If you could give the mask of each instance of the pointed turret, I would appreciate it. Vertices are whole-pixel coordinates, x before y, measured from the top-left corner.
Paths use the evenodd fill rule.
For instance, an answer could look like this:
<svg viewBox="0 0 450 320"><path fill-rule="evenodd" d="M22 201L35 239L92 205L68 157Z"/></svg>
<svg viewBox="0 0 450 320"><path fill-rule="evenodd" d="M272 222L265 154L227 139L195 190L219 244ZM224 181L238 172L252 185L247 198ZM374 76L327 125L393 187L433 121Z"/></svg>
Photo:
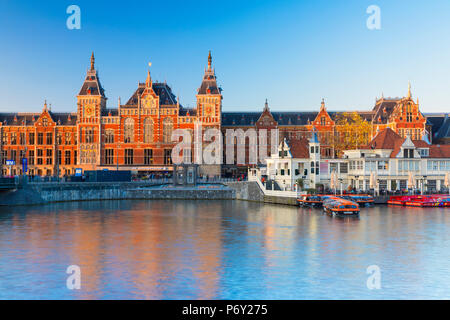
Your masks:
<svg viewBox="0 0 450 320"><path fill-rule="evenodd" d="M212 66L212 58L211 51L209 51L208 60L208 70L211 70Z"/></svg>
<svg viewBox="0 0 450 320"><path fill-rule="evenodd" d="M212 68L212 60L211 51L209 51L208 60L208 66L203 77L203 80L201 85L199 89L198 90L198 94L203 95L208 94L219 95L221 94L221 90L218 86L216 80L216 76L214 71Z"/></svg>
<svg viewBox="0 0 450 320"><path fill-rule="evenodd" d="M94 96L100 96L106 98L104 92L104 90L101 85L97 71L95 69L95 59L93 51L90 60L90 68L87 72L86 78L78 95L81 96L91 95Z"/></svg>
<svg viewBox="0 0 450 320"><path fill-rule="evenodd" d="M411 99L412 96L411 91L411 84L409 81L408 86L408 91L407 98Z"/></svg>
<svg viewBox="0 0 450 320"><path fill-rule="evenodd" d="M92 52L90 61L91 63L90 71L91 69L91 71L95 70L95 61L94 52Z"/></svg>

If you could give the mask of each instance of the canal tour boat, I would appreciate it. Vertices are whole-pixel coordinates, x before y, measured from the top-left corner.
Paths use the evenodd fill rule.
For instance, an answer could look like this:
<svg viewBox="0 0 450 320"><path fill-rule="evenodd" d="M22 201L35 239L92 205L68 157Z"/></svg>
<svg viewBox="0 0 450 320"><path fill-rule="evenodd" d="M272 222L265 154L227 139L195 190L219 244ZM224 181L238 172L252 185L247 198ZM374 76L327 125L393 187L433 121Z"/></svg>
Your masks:
<svg viewBox="0 0 450 320"><path fill-rule="evenodd" d="M361 206L370 206L374 204L374 199L371 195L363 194L359 194L357 195L347 195L342 197L342 198L355 202Z"/></svg>
<svg viewBox="0 0 450 320"><path fill-rule="evenodd" d="M332 216L359 216L360 209L358 204L355 202L337 197L331 197L331 196L324 199L323 204L324 211L328 214Z"/></svg>
<svg viewBox="0 0 450 320"><path fill-rule="evenodd" d="M393 205L407 206L420 207L450 207L450 195L409 195L405 196L391 196L389 200L388 199L388 204Z"/></svg>
<svg viewBox="0 0 450 320"><path fill-rule="evenodd" d="M297 203L300 205L298 206L311 207L317 207L322 206L322 197L317 195L311 195L307 194L309 195L302 195L298 198L297 199Z"/></svg>

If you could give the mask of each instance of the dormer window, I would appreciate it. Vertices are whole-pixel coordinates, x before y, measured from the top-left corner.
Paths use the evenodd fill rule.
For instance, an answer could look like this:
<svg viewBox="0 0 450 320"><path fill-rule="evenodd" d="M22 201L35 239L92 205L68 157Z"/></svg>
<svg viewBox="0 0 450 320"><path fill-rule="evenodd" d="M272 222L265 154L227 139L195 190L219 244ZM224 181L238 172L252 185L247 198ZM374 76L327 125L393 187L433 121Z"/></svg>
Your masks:
<svg viewBox="0 0 450 320"><path fill-rule="evenodd" d="M429 155L429 149L419 149L419 153L421 157L428 157Z"/></svg>
<svg viewBox="0 0 450 320"><path fill-rule="evenodd" d="M414 158L414 149L404 149L403 152L403 158Z"/></svg>

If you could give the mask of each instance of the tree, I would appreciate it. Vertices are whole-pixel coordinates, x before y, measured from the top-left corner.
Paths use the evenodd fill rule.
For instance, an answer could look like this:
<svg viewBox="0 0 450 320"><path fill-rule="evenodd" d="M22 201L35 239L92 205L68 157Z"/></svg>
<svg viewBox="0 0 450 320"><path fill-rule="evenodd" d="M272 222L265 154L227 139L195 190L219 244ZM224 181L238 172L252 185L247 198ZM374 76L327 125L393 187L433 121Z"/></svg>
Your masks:
<svg viewBox="0 0 450 320"><path fill-rule="evenodd" d="M301 189L303 189L304 185L304 180L302 178L298 178L296 181L296 185Z"/></svg>
<svg viewBox="0 0 450 320"><path fill-rule="evenodd" d="M344 150L356 149L368 144L371 135L372 125L367 120L363 118L356 112L348 113L350 112L346 112L338 114L336 122L335 149L336 155L341 156Z"/></svg>

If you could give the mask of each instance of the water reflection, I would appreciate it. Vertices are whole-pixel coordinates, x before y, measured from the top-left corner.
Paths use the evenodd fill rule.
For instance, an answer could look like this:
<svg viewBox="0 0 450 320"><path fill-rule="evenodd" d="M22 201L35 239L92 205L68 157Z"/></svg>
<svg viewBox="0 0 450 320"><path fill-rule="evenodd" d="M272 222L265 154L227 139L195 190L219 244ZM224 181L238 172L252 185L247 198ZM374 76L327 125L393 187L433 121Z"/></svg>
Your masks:
<svg viewBox="0 0 450 320"><path fill-rule="evenodd" d="M128 298L161 299L324 299L345 298L350 299L385 298L450 298L449 234L449 211L441 208L432 209L381 207L363 209L359 219L339 219L328 217L319 210L234 201L110 201L100 202L65 203L32 207L0 208L0 299L44 298L69 299L124 299ZM366 267L374 264L380 266L382 273L382 290L371 291L366 288ZM71 291L66 288L66 268L71 264L80 265L82 273L82 289Z"/></svg>

